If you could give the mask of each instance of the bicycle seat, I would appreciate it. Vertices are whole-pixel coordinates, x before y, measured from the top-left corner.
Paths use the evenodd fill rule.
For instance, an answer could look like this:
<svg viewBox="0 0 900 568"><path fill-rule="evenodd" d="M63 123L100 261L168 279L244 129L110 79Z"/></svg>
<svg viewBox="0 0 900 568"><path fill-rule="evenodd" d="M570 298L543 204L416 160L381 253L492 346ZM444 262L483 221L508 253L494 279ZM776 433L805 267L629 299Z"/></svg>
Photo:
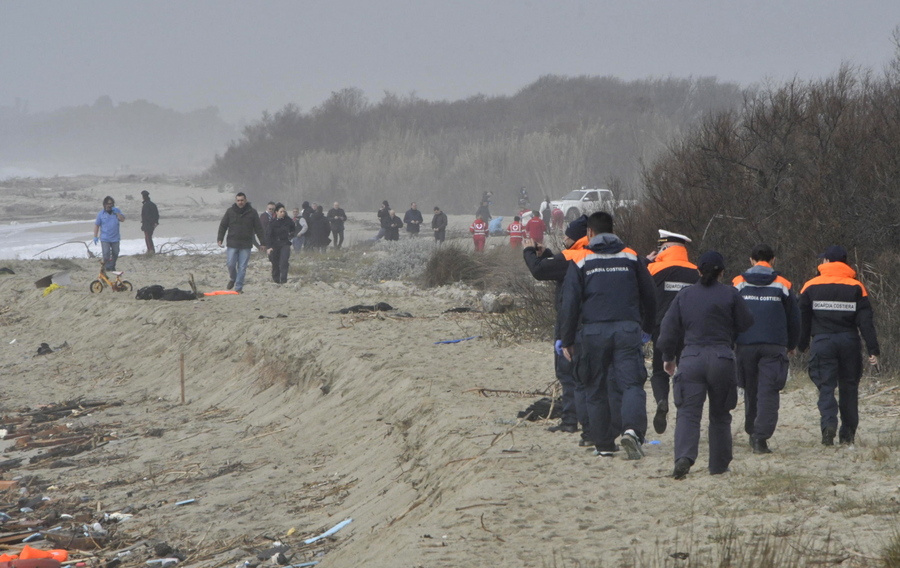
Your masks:
<svg viewBox="0 0 900 568"><path fill-rule="evenodd" d="M124 271L113 271L111 272L113 275L120 276L124 274Z"/></svg>

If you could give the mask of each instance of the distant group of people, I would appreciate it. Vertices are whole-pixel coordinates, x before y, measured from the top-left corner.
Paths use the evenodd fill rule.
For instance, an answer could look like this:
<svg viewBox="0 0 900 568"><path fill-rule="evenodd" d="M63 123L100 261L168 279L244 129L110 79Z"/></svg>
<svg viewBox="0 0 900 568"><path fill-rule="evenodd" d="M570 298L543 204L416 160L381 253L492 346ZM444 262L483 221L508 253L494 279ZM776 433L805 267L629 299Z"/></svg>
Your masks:
<svg viewBox="0 0 900 568"><path fill-rule="evenodd" d="M652 390L656 405L653 426L658 435L667 431L670 389L676 408L673 478L684 479L698 458L701 420L705 403L709 400L709 473L726 473L733 458L731 411L737 406L739 386L744 389L744 427L753 454L771 453L768 443L777 426L781 392L787 380L789 355L810 349L809 375L819 392L821 444L853 444L859 423L858 388L863 369L862 342L868 351L870 364L877 365L879 350L868 293L848 263L846 249L832 245L820 255L819 275L805 283L798 297L791 283L774 269L775 253L768 244L759 244L750 251L750 268L726 285L720 281L726 266L724 257L716 251L704 251L696 265L689 261L686 245L692 241L686 235L659 230L659 248L644 258L626 246L613 232L613 218L607 212L598 212L572 222L566 230L565 250L556 254L525 237L524 259L535 279L556 281L558 317L555 332L555 370L563 390L561 422L550 431L581 432L580 445L593 447L597 456L614 456L623 449L628 459L641 460L648 426L643 345L653 340Z"/></svg>
<svg viewBox="0 0 900 568"><path fill-rule="evenodd" d="M421 226L424 222L424 218L416 202L412 202L402 219L397 215L395 210L391 208L388 201L384 200L376 214L381 228L372 240L398 241L400 237L400 230L406 227L406 231L409 237L415 238L420 235ZM441 244L445 239L448 220L446 215L439 207L435 205L431 222L432 232L436 241Z"/></svg>

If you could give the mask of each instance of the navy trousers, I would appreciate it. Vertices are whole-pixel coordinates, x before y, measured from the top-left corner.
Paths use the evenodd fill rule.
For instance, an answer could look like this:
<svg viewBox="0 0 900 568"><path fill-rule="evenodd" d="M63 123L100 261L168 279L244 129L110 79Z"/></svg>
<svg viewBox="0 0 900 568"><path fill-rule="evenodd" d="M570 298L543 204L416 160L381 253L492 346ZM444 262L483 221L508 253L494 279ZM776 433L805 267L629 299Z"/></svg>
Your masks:
<svg viewBox="0 0 900 568"><path fill-rule="evenodd" d="M704 404L709 397L709 472L715 474L726 472L733 457L733 446L731 430L731 412L736 406L737 398L735 354L729 346L705 346L687 345L682 352L678 371L673 380L673 397L677 410L675 433L675 460L686 457L695 463L699 452L700 430Z"/></svg>
<svg viewBox="0 0 900 568"><path fill-rule="evenodd" d="M577 352L575 373L584 384L589 437L598 449L614 449L616 438L626 430L633 429L642 442L647 428L646 395L644 388L647 376L643 360L640 324L630 321L586 324L581 332L581 349Z"/></svg>
<svg viewBox="0 0 900 568"><path fill-rule="evenodd" d="M777 425L780 402L780 392L786 384L789 364L785 346L773 344L755 344L753 345L738 345L736 350L737 360L737 386L745 389L745 432L751 436L764 440L769 439L773 434Z"/></svg>
<svg viewBox="0 0 900 568"><path fill-rule="evenodd" d="M859 423L858 404L858 392L863 366L860 337L855 331L846 333L819 334L812 338L809 376L819 391L818 406L821 418L820 425L822 429L829 427L837 428L839 414L841 423L839 433L840 441L853 441ZM835 401L835 389L839 394L839 401Z"/></svg>

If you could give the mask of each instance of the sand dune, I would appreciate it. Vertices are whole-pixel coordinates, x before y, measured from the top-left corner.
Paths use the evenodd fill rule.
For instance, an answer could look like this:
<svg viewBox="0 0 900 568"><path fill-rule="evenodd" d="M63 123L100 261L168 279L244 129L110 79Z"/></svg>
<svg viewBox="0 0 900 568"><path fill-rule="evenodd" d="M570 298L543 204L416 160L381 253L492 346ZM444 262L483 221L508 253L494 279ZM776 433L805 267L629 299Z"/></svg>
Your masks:
<svg viewBox="0 0 900 568"><path fill-rule="evenodd" d="M321 560L321 566L564 566L616 565L642 557L642 565L681 566L669 554L688 551L694 559L717 554L730 536L745 545L768 535L786 547L808 547L809 559L847 558L843 565L860 565L875 556L896 532L898 447L897 392L877 376L863 379L862 423L855 448L820 446L814 390L803 372L791 377L771 456L752 456L742 430L742 405L734 412L735 456L731 473L714 477L705 473L705 434L699 462L685 482L672 481L672 431L657 437L642 462L597 458L576 445L577 435L548 433L545 424L516 422L515 415L533 399L506 395L484 397L469 389L544 390L553 382L551 345L527 342L502 348L488 337L440 346L435 341L487 334L480 314L444 314L451 307L477 304L478 292L456 286L429 291L399 282L368 283L338 280L311 257L294 258L295 275L285 287L268 282L269 262L254 254L244 295L185 302L137 301L132 294L88 293L95 260L3 261L17 274L0 276L0 366L3 413L80 396L120 400L125 404L72 420L77 425L107 425L114 440L70 459L74 465L52 469L41 464L7 472L5 479L27 473L52 482L51 498L83 497L92 509L110 512L131 504L139 512L118 531L128 542L144 538L162 539L192 554L187 564L202 566L236 565L250 558L250 549L267 545L264 535L294 543L351 517L354 522L292 561ZM136 256L119 259L133 284L186 288L189 273L203 291L225 286L224 258L217 256ZM329 314L349 305L385 301L414 318L375 314ZM44 296L31 284L38 278L66 268L74 284ZM186 404L180 404L179 359L185 354ZM41 342L66 347L48 355L34 356ZM4 441L5 458L32 455L39 450L15 451ZM359 261L353 252L329 262L335 265ZM174 502L195 499L188 507Z"/></svg>

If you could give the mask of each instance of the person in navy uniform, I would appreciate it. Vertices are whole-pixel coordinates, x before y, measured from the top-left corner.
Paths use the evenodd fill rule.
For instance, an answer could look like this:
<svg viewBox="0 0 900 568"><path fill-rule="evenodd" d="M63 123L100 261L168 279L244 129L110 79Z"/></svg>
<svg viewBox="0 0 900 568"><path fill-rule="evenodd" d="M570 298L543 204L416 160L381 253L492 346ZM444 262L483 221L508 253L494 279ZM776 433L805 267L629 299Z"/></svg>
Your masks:
<svg viewBox="0 0 900 568"><path fill-rule="evenodd" d="M775 253L768 244L759 244L752 249L750 259L752 267L733 279L733 284L747 304L754 316L754 324L746 331L738 335L736 340L737 370L737 385L744 389L745 431L749 436L752 451L756 454L771 453L767 442L776 429L780 404L780 393L787 381L789 363L788 358L795 350L799 336L800 318L797 299L790 282L774 270Z"/></svg>
<svg viewBox="0 0 900 568"><path fill-rule="evenodd" d="M588 217L587 230L589 254L570 264L563 283L563 297L560 312L560 338L563 355L573 363L575 375L584 383L590 436L598 455L611 456L618 450L615 440L621 434L620 442L626 451L628 459L637 460L643 457L642 445L647 426L646 397L644 387L647 377L642 348L642 330L649 334L655 322L656 304L654 285L645 263L614 234L612 216L602 210ZM576 338L580 338L579 349L575 348Z"/></svg>
<svg viewBox="0 0 900 568"><path fill-rule="evenodd" d="M735 358L733 343L735 335L749 329L753 322L753 316L737 289L718 282L725 268L724 258L717 251L707 251L701 256L699 264L700 281L678 292L662 322L659 340L666 372L673 376L673 398L677 409L674 446L675 467L673 473L674 479L683 479L696 461L699 451L700 427L705 400L709 397L709 473L714 475L726 472L732 459L731 411L736 407L737 397ZM679 343L683 343L677 374L675 362Z"/></svg>
<svg viewBox="0 0 900 568"><path fill-rule="evenodd" d="M648 269L656 285L657 315L656 324L650 338L653 342L652 373L650 381L656 405L656 411L653 421L654 429L658 435L664 433L667 428L667 415L669 411L670 378L663 368L662 354L658 347L660 325L673 299L680 290L696 282L699 278L696 265L689 261L686 244L693 241L685 235L659 229L658 249L645 257L649 260ZM682 346L678 345L676 352L680 352Z"/></svg>
<svg viewBox="0 0 900 568"><path fill-rule="evenodd" d="M823 445L833 445L835 436L838 432L838 415L840 415L840 444L853 444L859 422L858 403L858 389L863 367L860 334L865 342L870 364L877 367L880 352L874 322L874 316L866 288L856 277L856 273L847 263L847 252L842 246L836 245L827 248L819 257L822 262L818 267L819 275L804 284L800 296L801 329L798 349L805 352L811 345L811 356L809 362L809 376L820 392L818 402ZM839 403L835 399L835 389L839 392Z"/></svg>

